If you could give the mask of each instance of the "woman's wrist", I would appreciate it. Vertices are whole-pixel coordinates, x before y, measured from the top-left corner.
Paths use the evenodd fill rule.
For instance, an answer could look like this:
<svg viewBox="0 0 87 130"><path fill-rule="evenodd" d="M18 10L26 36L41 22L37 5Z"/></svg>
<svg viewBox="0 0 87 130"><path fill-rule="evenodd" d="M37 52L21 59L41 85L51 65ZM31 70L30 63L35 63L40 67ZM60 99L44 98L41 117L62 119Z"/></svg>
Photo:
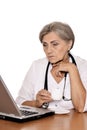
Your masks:
<svg viewBox="0 0 87 130"><path fill-rule="evenodd" d="M72 63L69 63L68 69L68 73L75 73L73 72L77 71L77 67Z"/></svg>
<svg viewBox="0 0 87 130"><path fill-rule="evenodd" d="M79 76L79 73L77 68L76 65L72 64L71 64L69 68L69 72L68 70L70 77L71 77L75 78Z"/></svg>
<svg viewBox="0 0 87 130"><path fill-rule="evenodd" d="M35 100L35 107L41 107L43 105L41 104L40 104L38 100Z"/></svg>

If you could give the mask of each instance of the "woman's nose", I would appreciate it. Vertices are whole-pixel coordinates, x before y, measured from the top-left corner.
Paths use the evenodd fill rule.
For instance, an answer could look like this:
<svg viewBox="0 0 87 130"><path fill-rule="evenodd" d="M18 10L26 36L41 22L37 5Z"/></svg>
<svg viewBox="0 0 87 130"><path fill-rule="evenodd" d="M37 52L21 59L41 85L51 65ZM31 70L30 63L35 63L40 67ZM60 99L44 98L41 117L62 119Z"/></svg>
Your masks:
<svg viewBox="0 0 87 130"><path fill-rule="evenodd" d="M48 53L52 52L52 47L50 46L48 46L47 51Z"/></svg>

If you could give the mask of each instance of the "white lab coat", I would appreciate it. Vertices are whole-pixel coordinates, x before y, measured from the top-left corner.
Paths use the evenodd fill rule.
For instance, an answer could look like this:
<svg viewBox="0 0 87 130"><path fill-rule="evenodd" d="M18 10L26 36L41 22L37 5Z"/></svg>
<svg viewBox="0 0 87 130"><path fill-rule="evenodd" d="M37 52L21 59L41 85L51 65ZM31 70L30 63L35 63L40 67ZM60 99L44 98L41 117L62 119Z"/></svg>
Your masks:
<svg viewBox="0 0 87 130"><path fill-rule="evenodd" d="M26 75L24 80L22 86L19 91L18 96L16 99L17 104L21 105L24 101L28 100L32 101L30 100L34 100L36 99L36 95L38 91L44 88L45 74L46 69L48 62L47 58L42 58L44 59L41 59L34 61L29 69L29 70ZM60 106L66 109L70 109L74 108L74 107L71 100L69 101L65 101L62 99L64 86L64 79L65 81L64 77L63 80L59 83L56 82L52 76L50 72L50 71L52 67L50 64L48 71L48 91L50 91L52 95L52 97L54 100L53 102L49 103L49 108L54 107L59 107L57 106L61 107ZM77 56L74 56L77 66L78 69L81 77L81 79L87 91L87 61ZM67 76L65 89L64 92L64 96L69 99L71 98L70 87L69 73ZM87 111L87 99L86 97L86 102L85 104L84 111Z"/></svg>

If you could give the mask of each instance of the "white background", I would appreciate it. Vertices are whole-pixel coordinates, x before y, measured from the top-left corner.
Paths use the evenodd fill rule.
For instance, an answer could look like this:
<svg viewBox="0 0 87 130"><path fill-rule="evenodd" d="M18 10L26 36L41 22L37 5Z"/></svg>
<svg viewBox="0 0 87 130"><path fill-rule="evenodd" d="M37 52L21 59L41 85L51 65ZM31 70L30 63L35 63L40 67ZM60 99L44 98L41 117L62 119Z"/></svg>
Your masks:
<svg viewBox="0 0 87 130"><path fill-rule="evenodd" d="M4 79L8 87L14 98L16 98L16 97L21 86L26 73L28 70L32 62L33 61L37 59L41 58L45 56L40 42L39 41L39 33L43 26L48 23L51 22L56 21L60 21L68 23L72 28L75 34L76 39L75 42L74 49L73 47L72 53L81 57L87 60L87 51L86 47L87 41L87 7L86 0L0 0L0 74Z"/></svg>

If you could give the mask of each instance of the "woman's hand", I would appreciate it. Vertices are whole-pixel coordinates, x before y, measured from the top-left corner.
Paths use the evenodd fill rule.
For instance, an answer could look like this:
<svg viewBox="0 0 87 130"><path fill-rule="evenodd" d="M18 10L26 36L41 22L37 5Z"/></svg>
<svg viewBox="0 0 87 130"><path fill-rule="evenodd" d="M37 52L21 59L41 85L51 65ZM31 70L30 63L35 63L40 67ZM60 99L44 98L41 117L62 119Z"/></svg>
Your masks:
<svg viewBox="0 0 87 130"><path fill-rule="evenodd" d="M70 72L70 68L71 68L73 64L72 63L61 61L63 62L56 63L58 64L53 64L53 66L51 70L52 75L58 84L60 82L65 75L66 72L70 73L68 72Z"/></svg>
<svg viewBox="0 0 87 130"><path fill-rule="evenodd" d="M63 62L63 61L59 63L54 65L53 66L52 71L51 69L52 74L53 74L57 77L63 77L66 71L67 72L69 73L72 69L74 65L76 67L73 63L67 62Z"/></svg>
<svg viewBox="0 0 87 130"><path fill-rule="evenodd" d="M48 91L44 89L43 89L39 91L36 96L36 105L37 107L41 107L43 103L46 103L52 101L51 93Z"/></svg>

